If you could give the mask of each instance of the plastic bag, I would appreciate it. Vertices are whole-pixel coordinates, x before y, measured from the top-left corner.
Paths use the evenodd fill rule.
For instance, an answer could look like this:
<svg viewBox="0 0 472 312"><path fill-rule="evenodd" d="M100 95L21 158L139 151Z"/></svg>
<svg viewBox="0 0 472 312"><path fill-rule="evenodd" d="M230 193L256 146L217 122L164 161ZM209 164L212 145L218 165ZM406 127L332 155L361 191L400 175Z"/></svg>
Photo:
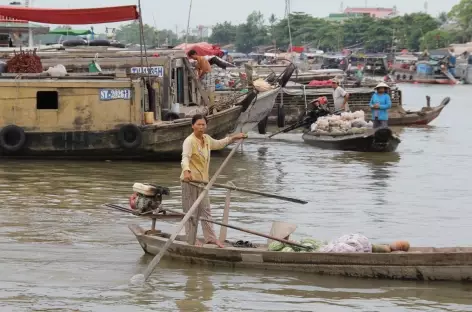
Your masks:
<svg viewBox="0 0 472 312"><path fill-rule="evenodd" d="M62 77L67 75L67 71L65 67L61 64L58 64L53 67L49 67L47 71L46 71L50 76L55 77Z"/></svg>
<svg viewBox="0 0 472 312"><path fill-rule="evenodd" d="M328 244L328 245L320 249L321 252L363 252L368 253L372 252L372 245L367 237L360 234L351 234L347 235L344 235Z"/></svg>
<svg viewBox="0 0 472 312"><path fill-rule="evenodd" d="M313 123L311 126L311 130L312 132L316 131L316 130L318 126L316 123Z"/></svg>
<svg viewBox="0 0 472 312"><path fill-rule="evenodd" d="M358 118L358 119L353 120L351 124L352 127L354 128L358 128L367 127L367 122L363 119Z"/></svg>
<svg viewBox="0 0 472 312"><path fill-rule="evenodd" d="M260 78L256 80L253 83L254 86L257 91L262 92L268 91L272 89L271 85L266 81Z"/></svg>

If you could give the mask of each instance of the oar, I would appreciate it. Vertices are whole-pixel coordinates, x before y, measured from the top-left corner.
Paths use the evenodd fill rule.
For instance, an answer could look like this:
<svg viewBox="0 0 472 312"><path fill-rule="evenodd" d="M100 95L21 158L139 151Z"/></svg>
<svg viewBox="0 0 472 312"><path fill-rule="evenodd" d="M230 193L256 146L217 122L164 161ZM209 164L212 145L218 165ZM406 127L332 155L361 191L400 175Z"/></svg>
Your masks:
<svg viewBox="0 0 472 312"><path fill-rule="evenodd" d="M233 148L230 153L215 173L202 192L181 221L178 225L176 230L173 235L169 238L164 246L160 251L153 259L146 269L143 274L138 274L132 277L131 281L134 282L146 281L160 261L162 257L173 242L184 226L186 222L190 219L194 212L196 210L200 203L206 195L216 179L220 174L222 170L227 164L231 157L232 157L243 140L239 140Z"/></svg>
<svg viewBox="0 0 472 312"><path fill-rule="evenodd" d="M242 188L234 186L223 184L214 183L213 186L221 188L248 193L273 198L302 204L306 204L309 202L302 200L298 199L279 195L261 192ZM208 182L200 181L190 181L192 182L187 182L193 185L198 187L203 188L203 186L198 184L198 183L202 184L206 184Z"/></svg>
<svg viewBox="0 0 472 312"><path fill-rule="evenodd" d="M308 247L295 242L279 238L277 238L273 236L258 232L232 225L226 224L220 222L207 219L203 218L200 218L199 220L208 222L216 224L222 226L237 230L258 236L277 241L290 245L291 245L306 249L311 249L311 247ZM172 213L183 215L185 215L185 214L179 211L174 210L166 208L165 210Z"/></svg>

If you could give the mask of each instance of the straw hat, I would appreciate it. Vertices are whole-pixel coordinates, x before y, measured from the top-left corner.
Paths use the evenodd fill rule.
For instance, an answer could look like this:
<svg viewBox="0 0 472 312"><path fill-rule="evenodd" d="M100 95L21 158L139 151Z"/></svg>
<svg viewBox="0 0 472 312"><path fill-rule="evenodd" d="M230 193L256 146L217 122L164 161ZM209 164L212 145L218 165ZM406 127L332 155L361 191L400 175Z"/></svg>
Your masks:
<svg viewBox="0 0 472 312"><path fill-rule="evenodd" d="M382 88L390 88L386 83L382 82L381 82L373 89L377 90L375 89Z"/></svg>

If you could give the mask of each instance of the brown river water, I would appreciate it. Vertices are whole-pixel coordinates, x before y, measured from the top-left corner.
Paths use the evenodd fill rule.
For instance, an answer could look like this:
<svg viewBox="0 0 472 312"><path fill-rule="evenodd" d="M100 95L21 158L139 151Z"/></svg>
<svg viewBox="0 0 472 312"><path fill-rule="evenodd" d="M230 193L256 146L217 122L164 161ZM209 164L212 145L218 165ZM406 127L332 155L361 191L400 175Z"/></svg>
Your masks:
<svg viewBox="0 0 472 312"><path fill-rule="evenodd" d="M163 261L143 287L128 284L131 277L145 269L151 258L145 255L126 225L134 222L148 226L150 222L119 212L104 210L98 206L106 202L126 204L134 182L151 182L170 187L172 193L165 202L168 207L178 209L180 200L180 163L29 161L9 161L0 162L0 311L340 311L472 311L472 284L409 282L320 276L282 272L239 270L193 266L184 263ZM281 220L296 223L298 227L292 238L312 237L329 240L350 233L362 233L375 242L388 242L398 239L407 239L414 246L472 246L472 232L470 226L472 195L467 185L472 171L472 125L471 86L424 86L404 85L404 100L407 110L424 106L426 93L432 96L432 105L437 105L444 96L451 95L451 103L429 127L397 129L403 141L395 154L367 154L322 150L302 144L300 134L286 134L268 140L255 133L234 156L218 181L223 182L231 181L239 186L306 199L308 205L300 205L239 193L233 197L229 223L268 233L272 221ZM221 219L225 193L221 190L211 190L213 213L216 219ZM260 238L229 230L228 237L232 239L249 239L253 242L264 242ZM216 169L230 149L212 158L212 170ZM159 223L162 229L172 229L172 223Z"/></svg>

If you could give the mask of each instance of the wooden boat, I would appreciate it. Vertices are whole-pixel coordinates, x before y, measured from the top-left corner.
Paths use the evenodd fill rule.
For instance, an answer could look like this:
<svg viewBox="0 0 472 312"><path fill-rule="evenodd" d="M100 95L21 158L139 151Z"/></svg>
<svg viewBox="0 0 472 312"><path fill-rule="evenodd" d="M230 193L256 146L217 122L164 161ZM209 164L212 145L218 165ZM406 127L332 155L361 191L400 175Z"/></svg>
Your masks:
<svg viewBox="0 0 472 312"><path fill-rule="evenodd" d="M267 245L261 245L256 248L246 248L234 247L227 240L224 249L217 248L213 245L206 245L199 247L187 244L183 235L170 245L165 257L173 260L215 266L224 266L234 268L248 268L266 270L292 271L326 275L339 275L362 278L444 281L472 281L472 248L458 247L451 248L413 247L408 252L390 253L330 253L310 252L304 253L267 251ZM146 254L156 255L166 243L171 234L163 233L151 234L137 224L128 226Z"/></svg>
<svg viewBox="0 0 472 312"><path fill-rule="evenodd" d="M393 133L391 129L387 128L382 128L380 129L369 129L365 134L352 134L335 136L333 135L321 135L314 132L306 132L301 136L305 143L317 147L325 149L331 149L348 151L371 152L394 152L397 148L401 141L398 136Z"/></svg>
<svg viewBox="0 0 472 312"><path fill-rule="evenodd" d="M389 125L394 126L403 126L426 125L430 123L437 118L450 101L450 97L444 98L439 106L433 107L430 106L430 98L431 97L427 96L427 106L417 111L400 111L399 113L392 115L389 119Z"/></svg>

